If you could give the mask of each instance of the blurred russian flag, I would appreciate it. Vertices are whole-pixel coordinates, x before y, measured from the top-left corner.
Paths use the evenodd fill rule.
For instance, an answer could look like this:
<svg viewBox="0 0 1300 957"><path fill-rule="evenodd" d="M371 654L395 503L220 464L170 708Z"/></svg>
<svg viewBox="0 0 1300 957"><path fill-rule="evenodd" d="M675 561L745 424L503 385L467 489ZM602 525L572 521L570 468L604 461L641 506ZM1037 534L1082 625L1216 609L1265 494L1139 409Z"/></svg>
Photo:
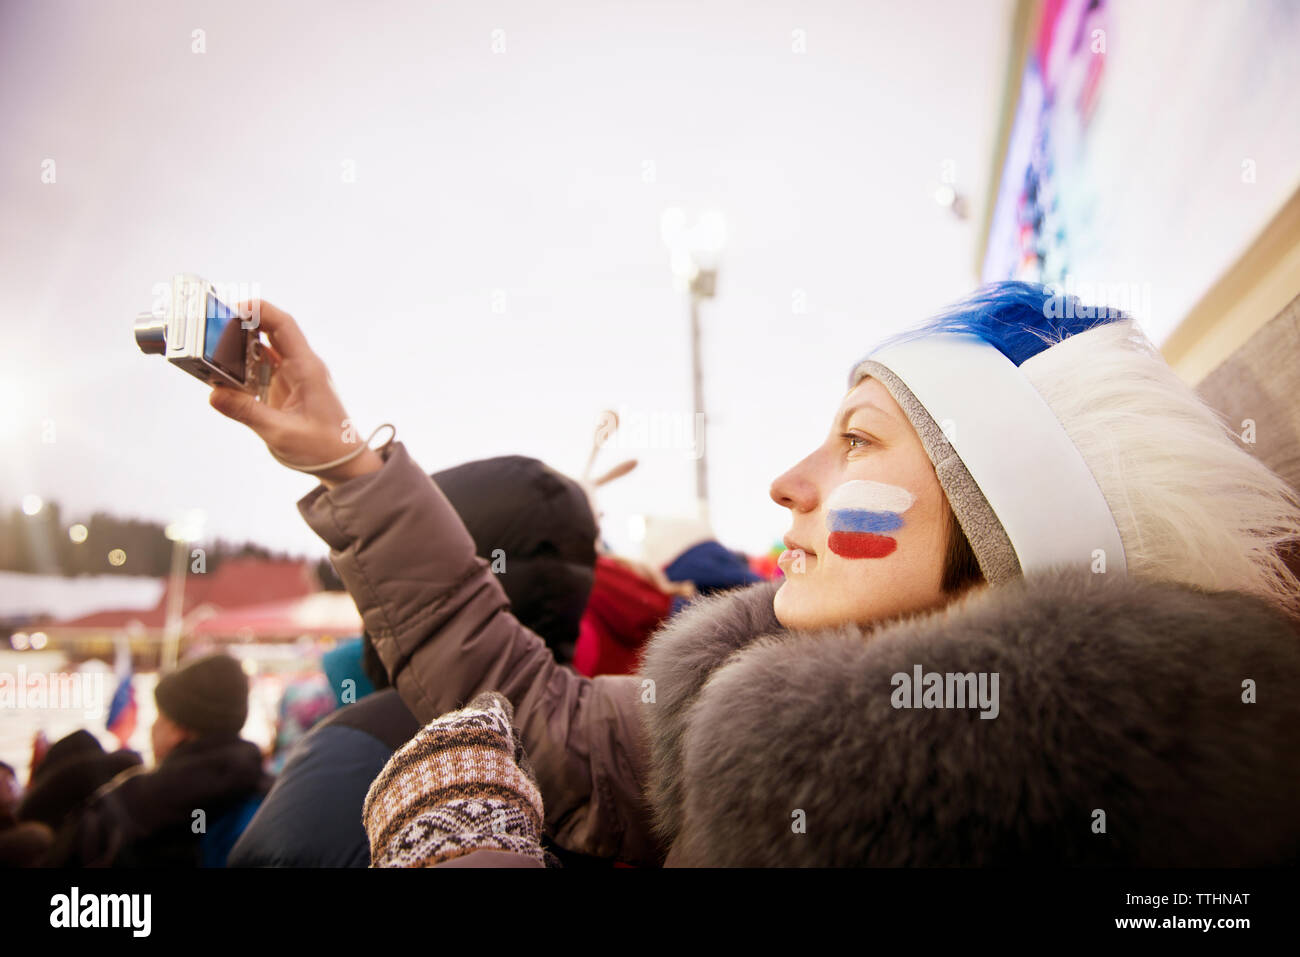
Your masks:
<svg viewBox="0 0 1300 957"><path fill-rule="evenodd" d="M132 683L133 671L131 656L128 644L124 636L119 636L116 653L115 672L118 678L118 683L110 705L106 721L107 730L116 737L121 748L125 748L137 725L137 704Z"/></svg>

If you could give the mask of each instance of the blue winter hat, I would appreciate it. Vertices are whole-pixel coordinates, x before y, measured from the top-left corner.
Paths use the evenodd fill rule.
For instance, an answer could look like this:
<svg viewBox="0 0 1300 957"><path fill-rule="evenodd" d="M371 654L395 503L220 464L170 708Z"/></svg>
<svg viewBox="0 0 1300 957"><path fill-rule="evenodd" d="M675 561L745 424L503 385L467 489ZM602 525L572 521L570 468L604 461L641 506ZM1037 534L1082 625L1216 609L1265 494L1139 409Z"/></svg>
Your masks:
<svg viewBox="0 0 1300 957"><path fill-rule="evenodd" d="M375 690L365 671L363 663L363 641L360 636L339 641L337 645L322 655L322 667L339 708L359 700ZM349 680L355 684L349 686L345 683ZM344 696L349 689L352 694Z"/></svg>

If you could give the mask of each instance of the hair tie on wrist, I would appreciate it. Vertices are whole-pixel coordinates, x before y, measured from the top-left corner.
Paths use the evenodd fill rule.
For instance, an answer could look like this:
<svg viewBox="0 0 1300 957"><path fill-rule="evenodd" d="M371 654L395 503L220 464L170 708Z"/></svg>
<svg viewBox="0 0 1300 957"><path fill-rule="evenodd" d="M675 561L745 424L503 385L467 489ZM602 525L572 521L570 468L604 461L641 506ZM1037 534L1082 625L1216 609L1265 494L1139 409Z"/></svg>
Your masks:
<svg viewBox="0 0 1300 957"><path fill-rule="evenodd" d="M350 453L335 460L314 466L303 466L288 462L273 451L268 449L276 460L290 468L307 473L318 473L332 469L352 460L370 448L370 442L385 428L392 430L392 435L374 451L382 451L395 440L395 427L390 423L384 423L375 429L360 447Z"/></svg>

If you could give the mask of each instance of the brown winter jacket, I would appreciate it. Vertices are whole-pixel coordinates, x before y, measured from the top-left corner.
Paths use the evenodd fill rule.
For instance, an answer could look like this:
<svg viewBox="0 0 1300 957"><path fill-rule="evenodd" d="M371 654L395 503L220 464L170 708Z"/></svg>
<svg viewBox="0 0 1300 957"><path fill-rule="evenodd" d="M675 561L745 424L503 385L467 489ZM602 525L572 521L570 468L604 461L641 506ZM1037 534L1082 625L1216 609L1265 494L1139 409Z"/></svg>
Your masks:
<svg viewBox="0 0 1300 957"><path fill-rule="evenodd" d="M297 503L311 528L331 547L331 559L354 600L394 685L421 724L461 707L481 691L498 691L509 699L544 800L547 826L555 843L572 852L642 864L659 863L664 855L651 833L649 809L644 797L648 762L647 741L638 710L639 680L629 676L586 678L558 664L544 642L509 613L509 603L488 562L477 555L474 542L444 494L410 457L402 443L394 442L384 451L385 467L327 490L320 485Z"/></svg>
<svg viewBox="0 0 1300 957"><path fill-rule="evenodd" d="M401 695L423 723L460 706L483 689L508 696L539 785L551 838L565 850L638 862L692 865L1039 865L1219 866L1293 864L1300 860L1300 695L1300 640L1293 623L1254 597L1064 568L975 592L940 610L867 625L799 632L783 629L772 611L773 582L698 599L651 638L639 675L587 679L556 664L543 642L516 621L494 576L434 482L394 442L380 471L307 494L298 508L325 542ZM919 669L926 674L999 676L996 717L972 707L902 707L896 683Z"/></svg>

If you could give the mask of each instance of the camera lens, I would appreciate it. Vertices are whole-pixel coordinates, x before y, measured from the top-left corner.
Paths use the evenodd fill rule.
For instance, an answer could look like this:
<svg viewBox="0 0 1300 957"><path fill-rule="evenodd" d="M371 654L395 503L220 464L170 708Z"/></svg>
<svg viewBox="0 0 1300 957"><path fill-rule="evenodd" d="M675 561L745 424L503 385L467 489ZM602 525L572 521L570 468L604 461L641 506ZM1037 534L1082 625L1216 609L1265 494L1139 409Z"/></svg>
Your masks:
<svg viewBox="0 0 1300 957"><path fill-rule="evenodd" d="M158 318L151 313L142 313L137 316L134 326L134 333L137 344L143 353L150 354L164 354L166 349L166 330L167 322L165 318Z"/></svg>

